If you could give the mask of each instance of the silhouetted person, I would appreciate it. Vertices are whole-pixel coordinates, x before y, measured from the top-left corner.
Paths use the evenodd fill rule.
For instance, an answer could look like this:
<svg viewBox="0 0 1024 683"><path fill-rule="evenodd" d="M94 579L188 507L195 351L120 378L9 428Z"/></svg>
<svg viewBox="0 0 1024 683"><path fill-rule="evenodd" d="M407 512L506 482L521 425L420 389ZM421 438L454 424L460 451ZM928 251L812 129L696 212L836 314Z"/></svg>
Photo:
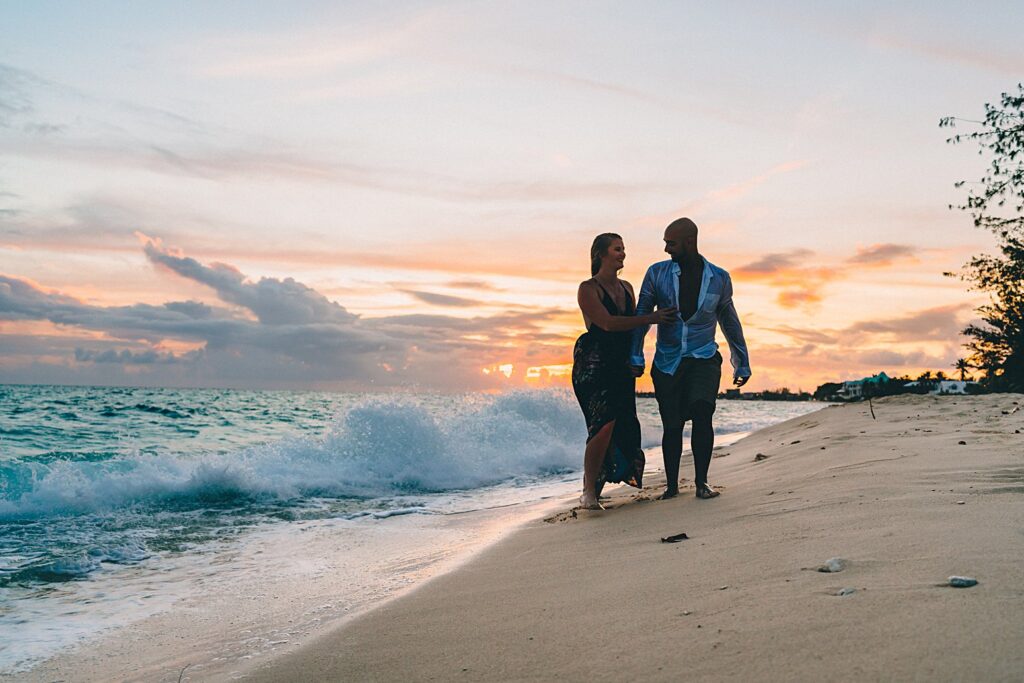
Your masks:
<svg viewBox="0 0 1024 683"><path fill-rule="evenodd" d="M678 317L673 324L661 323L658 328L656 351L651 371L663 426L662 445L667 484L662 500L677 496L683 430L686 420L692 423L691 446L694 456L696 495L704 500L719 495L708 483L707 477L714 444L713 418L721 376L722 357L715 340L716 326L720 325L730 346L735 386L742 387L752 374L741 325L732 301L733 288L729 273L702 258L697 246L698 228L690 218L681 218L669 224L664 233L665 251L672 259L651 265L643 279L635 314L642 317L657 308L679 307ZM636 375L642 374L644 366L643 345L649 327L643 326L634 331L630 361Z"/></svg>

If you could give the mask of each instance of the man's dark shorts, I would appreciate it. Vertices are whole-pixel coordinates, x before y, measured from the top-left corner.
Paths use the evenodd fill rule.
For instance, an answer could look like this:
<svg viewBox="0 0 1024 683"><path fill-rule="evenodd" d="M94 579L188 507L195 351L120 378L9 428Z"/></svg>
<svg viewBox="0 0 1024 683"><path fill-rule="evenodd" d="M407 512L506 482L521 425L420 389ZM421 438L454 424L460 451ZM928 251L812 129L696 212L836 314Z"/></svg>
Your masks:
<svg viewBox="0 0 1024 683"><path fill-rule="evenodd" d="M651 372L663 425L667 428L682 427L684 422L690 419L693 405L698 402L707 402L714 411L720 383L723 358L717 351L713 357L705 359L687 357L682 359L674 375L669 375L652 366Z"/></svg>

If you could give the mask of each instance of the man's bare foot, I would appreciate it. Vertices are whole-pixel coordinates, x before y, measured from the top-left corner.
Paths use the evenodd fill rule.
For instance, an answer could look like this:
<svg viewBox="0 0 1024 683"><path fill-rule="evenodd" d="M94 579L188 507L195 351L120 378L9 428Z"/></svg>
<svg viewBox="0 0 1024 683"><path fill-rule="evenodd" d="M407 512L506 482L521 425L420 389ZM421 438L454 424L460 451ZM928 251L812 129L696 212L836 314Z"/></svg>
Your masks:
<svg viewBox="0 0 1024 683"><path fill-rule="evenodd" d="M675 497L679 494L677 489L666 489L656 500L667 500Z"/></svg>
<svg viewBox="0 0 1024 683"><path fill-rule="evenodd" d="M708 499L716 497L720 495L720 492L713 490L707 483L696 486L696 497L703 499Z"/></svg>
<svg viewBox="0 0 1024 683"><path fill-rule="evenodd" d="M585 494L580 495L579 502L580 508L587 510L604 510L605 508L601 505L596 496L592 494Z"/></svg>

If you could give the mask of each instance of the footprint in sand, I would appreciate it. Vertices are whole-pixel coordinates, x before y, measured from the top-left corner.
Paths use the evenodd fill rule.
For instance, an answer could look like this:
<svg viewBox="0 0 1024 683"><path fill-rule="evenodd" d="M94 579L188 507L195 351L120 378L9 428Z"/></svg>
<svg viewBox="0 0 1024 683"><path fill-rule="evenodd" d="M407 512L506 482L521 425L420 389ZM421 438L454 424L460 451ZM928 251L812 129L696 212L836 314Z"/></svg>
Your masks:
<svg viewBox="0 0 1024 683"><path fill-rule="evenodd" d="M545 523L554 523L565 522L578 519L577 509L572 509L572 510L561 512L544 519Z"/></svg>

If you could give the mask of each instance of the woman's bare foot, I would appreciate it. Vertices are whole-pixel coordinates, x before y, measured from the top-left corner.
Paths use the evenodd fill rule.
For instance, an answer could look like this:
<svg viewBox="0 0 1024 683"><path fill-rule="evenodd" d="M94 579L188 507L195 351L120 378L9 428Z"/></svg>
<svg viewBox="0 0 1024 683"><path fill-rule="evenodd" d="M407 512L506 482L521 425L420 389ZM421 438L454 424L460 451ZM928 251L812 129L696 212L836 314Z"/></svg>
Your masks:
<svg viewBox="0 0 1024 683"><path fill-rule="evenodd" d="M585 493L580 496L579 500L580 508L587 510L604 510L605 508L601 505L596 496L591 493Z"/></svg>

